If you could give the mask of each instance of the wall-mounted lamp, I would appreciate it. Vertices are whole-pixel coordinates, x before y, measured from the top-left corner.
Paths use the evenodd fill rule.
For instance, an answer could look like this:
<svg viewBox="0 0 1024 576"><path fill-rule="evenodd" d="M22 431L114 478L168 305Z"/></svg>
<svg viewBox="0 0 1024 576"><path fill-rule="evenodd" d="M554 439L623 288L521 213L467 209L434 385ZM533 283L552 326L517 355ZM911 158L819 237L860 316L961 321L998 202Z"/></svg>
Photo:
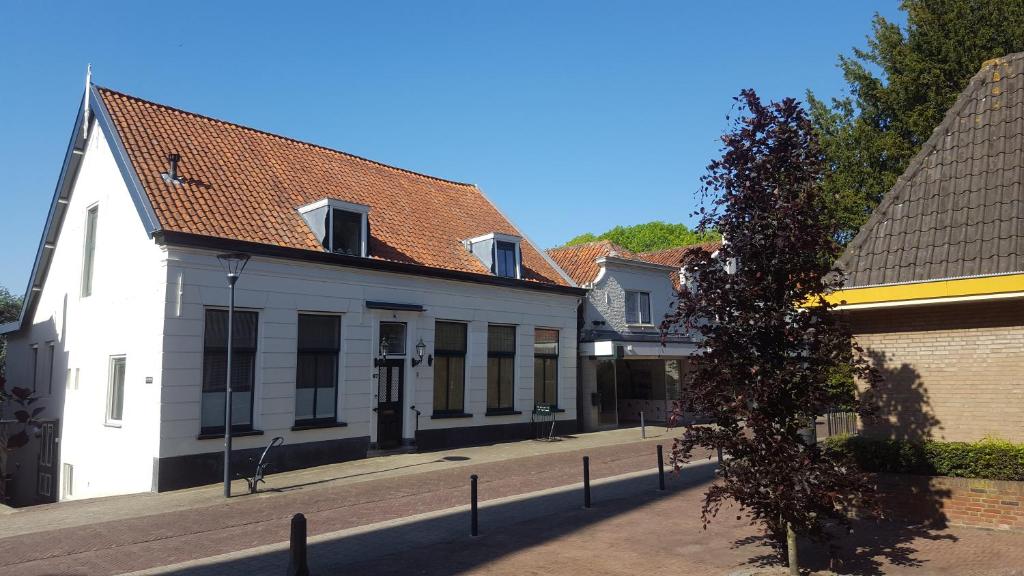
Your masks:
<svg viewBox="0 0 1024 576"><path fill-rule="evenodd" d="M387 359L388 341L386 337L381 337L379 344L377 357L374 360L374 366L379 367L384 365Z"/></svg>
<svg viewBox="0 0 1024 576"><path fill-rule="evenodd" d="M427 348L421 337L415 347L416 355L411 361L411 365L414 367L422 363L426 349ZM433 356L428 354L427 361L428 366L432 366Z"/></svg>

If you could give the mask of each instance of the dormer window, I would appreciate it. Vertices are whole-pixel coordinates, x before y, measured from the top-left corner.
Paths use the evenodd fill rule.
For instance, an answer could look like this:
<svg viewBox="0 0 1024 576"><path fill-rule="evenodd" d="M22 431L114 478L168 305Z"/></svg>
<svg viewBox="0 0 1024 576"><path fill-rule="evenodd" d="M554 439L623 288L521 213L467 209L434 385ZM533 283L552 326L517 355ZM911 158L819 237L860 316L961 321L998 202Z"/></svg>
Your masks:
<svg viewBox="0 0 1024 576"><path fill-rule="evenodd" d="M518 253L517 243L498 241L495 245L495 263L494 272L497 276L519 278L517 251Z"/></svg>
<svg viewBox="0 0 1024 576"><path fill-rule="evenodd" d="M522 277L520 237L499 233L491 233L463 241L467 248L472 253L496 276L518 279Z"/></svg>
<svg viewBox="0 0 1024 576"><path fill-rule="evenodd" d="M364 257L368 256L368 206L328 198L300 208L299 213L327 251L340 254Z"/></svg>

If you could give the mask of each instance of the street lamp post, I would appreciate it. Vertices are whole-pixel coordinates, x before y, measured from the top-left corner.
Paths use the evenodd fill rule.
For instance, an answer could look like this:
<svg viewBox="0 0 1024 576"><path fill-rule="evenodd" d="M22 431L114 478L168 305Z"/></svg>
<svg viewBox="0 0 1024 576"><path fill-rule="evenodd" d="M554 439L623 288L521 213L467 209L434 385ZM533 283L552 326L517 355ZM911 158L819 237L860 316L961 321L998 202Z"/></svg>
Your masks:
<svg viewBox="0 0 1024 576"><path fill-rule="evenodd" d="M228 499L231 495L231 480L232 422L232 374L233 340L233 319L235 295L235 285L241 273L249 259L249 255L242 253L230 253L217 256L227 274L229 290L229 302L227 332L227 347L226 370L224 435L224 496Z"/></svg>

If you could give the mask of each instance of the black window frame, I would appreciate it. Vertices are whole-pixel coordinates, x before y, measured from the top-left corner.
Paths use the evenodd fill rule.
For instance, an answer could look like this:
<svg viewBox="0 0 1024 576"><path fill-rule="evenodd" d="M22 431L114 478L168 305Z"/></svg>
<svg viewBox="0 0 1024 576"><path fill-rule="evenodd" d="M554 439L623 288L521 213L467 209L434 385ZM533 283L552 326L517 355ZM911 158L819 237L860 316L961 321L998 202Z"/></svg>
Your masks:
<svg viewBox="0 0 1024 576"><path fill-rule="evenodd" d="M365 220L368 216L364 213L344 208L330 206L330 251L334 253L363 257L367 256L364 252L365 245L364 228L366 224ZM337 238L337 212L343 212L347 216L354 216L357 223L356 242L355 252L349 251L339 250L336 242Z"/></svg>
<svg viewBox="0 0 1024 576"><path fill-rule="evenodd" d="M513 242L499 240L495 240L494 257L494 272L496 276L511 278L519 278L519 264L517 256L517 244ZM503 273L502 266L503 259L501 253L510 253L507 264L511 266L510 273Z"/></svg>
<svg viewBox="0 0 1024 576"><path fill-rule="evenodd" d="M537 327L535 330L535 341L534 352L535 366L534 373L535 377L534 388L534 405L545 405L554 408L558 408L558 389L559 385L558 366L558 362L560 351L560 331L556 329ZM545 387L546 378L542 378L541 382L536 382L537 362L540 361L544 367L541 374L546 377L549 366L552 370L554 378L554 386L552 393L554 398L552 402L543 402L537 397L538 386ZM536 334L541 331L555 332L555 352L538 352L538 347L536 343Z"/></svg>
<svg viewBox="0 0 1024 576"><path fill-rule="evenodd" d="M241 314L251 314L255 316L253 324L254 330L252 347L238 345L238 339L233 339L233 368L237 368L238 364L239 354L243 354L252 361L250 373L249 391L251 395L249 406L249 416L247 424L231 424L232 433L254 431L254 409L256 401L255 378L256 374L259 340L259 312L255 310L240 310L236 309L233 313L237 316ZM209 354L223 354L226 360L227 348L226 342L223 346L210 346L207 342L206 332L210 327L209 317L211 313L219 313L228 314L228 310L223 308L207 307L204 312L203 359L203 366L201 386L201 394L206 394L206 381L207 359ZM202 421L202 405L200 405L200 436L210 436L223 435L225 430L223 409L221 413L222 424L218 426L203 426ZM225 382L221 381L219 386L224 386ZM226 396L226 389L222 390Z"/></svg>
<svg viewBox="0 0 1024 576"><path fill-rule="evenodd" d="M450 380L444 383L446 400L444 408L439 409L437 405L433 403L432 410L433 415L452 415L465 413L467 360L468 340L468 324L463 322L444 320L436 320L435 325L435 335L439 324L444 324L460 326L463 333L463 350L447 349L438 346L435 339L434 356L434 387L432 399L436 397L438 383L437 372L442 362L446 365L446 373ZM461 384L462 390L462 403L456 408L451 405L450 383L451 371L450 364L452 358L462 358L462 380Z"/></svg>
<svg viewBox="0 0 1024 576"><path fill-rule="evenodd" d="M310 426L312 427L338 423L338 399L340 384L341 316L336 314L299 313L297 321L296 355L295 408L294 426L299 427ZM318 368L321 360L327 361L332 358L333 367L331 371L334 392L332 400L332 416L317 417L317 401L320 395L314 391L313 395L313 417L299 419L298 414L298 397L300 366L304 355L314 357L314 373L319 374ZM303 347L301 335L302 324L301 319L305 316L311 316L332 318L336 324L335 346L309 346ZM315 391L322 386L313 385Z"/></svg>
<svg viewBox="0 0 1024 576"><path fill-rule="evenodd" d="M489 324L488 329L488 342L487 397L486 406L487 414L493 415L502 414L515 414L515 389L516 385L515 372L515 354L517 342L516 326L511 325ZM491 346L491 328L511 329L512 333L512 352L494 351ZM503 405L501 392L502 366L504 359L510 359L511 371L509 396L507 405ZM498 405L492 405L490 401L492 383L490 377L492 361L497 363L497 377L494 383L497 387L497 393Z"/></svg>

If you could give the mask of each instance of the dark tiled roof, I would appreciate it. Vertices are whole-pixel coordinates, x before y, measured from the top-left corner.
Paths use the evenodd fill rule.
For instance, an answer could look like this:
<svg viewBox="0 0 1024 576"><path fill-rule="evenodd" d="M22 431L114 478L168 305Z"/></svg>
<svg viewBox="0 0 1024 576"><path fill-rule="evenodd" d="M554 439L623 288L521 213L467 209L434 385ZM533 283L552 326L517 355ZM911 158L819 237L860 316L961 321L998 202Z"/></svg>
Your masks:
<svg viewBox="0 0 1024 576"><path fill-rule="evenodd" d="M475 186L419 174L337 151L168 107L102 88L97 88L159 221L162 230L322 252L322 248L296 209L328 197L369 206L370 258L490 276L484 265L466 250L460 241L493 232L523 236ZM570 285L535 246L524 239L521 246L524 280L563 286ZM170 152L182 155L179 170L184 183L177 185L162 180Z"/></svg>
<svg viewBox="0 0 1024 576"><path fill-rule="evenodd" d="M939 279L1000 274L1024 271L1024 122L1024 52L986 62L969 83L945 117L845 251L838 264L847 273L847 287L927 281Z"/></svg>

